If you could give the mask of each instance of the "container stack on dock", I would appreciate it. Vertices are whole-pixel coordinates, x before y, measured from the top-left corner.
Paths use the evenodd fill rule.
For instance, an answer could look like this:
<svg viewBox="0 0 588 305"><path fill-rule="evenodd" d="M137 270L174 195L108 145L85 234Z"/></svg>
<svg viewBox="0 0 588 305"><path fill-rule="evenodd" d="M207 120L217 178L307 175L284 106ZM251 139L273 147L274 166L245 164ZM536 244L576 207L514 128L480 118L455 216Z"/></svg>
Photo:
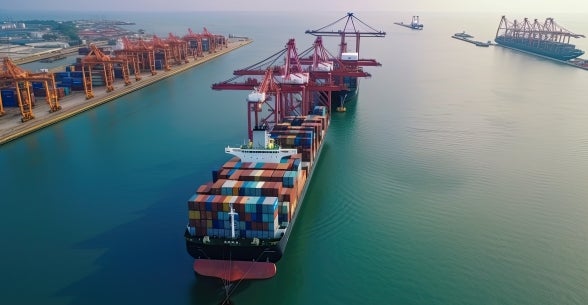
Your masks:
<svg viewBox="0 0 588 305"><path fill-rule="evenodd" d="M18 107L18 103L16 95L16 92L14 88L4 88L0 90L2 101L4 107Z"/></svg>
<svg viewBox="0 0 588 305"><path fill-rule="evenodd" d="M63 88L65 95L69 95L73 91L83 91L84 89L83 80L83 76L81 71L67 71L63 72L55 72L54 77L56 84L57 88Z"/></svg>

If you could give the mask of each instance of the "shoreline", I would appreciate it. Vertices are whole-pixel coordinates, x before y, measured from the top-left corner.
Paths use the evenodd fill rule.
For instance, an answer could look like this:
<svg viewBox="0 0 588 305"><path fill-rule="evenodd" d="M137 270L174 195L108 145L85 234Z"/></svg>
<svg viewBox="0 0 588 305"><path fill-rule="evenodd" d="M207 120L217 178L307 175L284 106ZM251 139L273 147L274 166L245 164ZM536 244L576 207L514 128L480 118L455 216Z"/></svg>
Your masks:
<svg viewBox="0 0 588 305"><path fill-rule="evenodd" d="M115 84L115 90L107 93L103 87L94 88L95 94L94 98L86 100L84 91L73 93L58 102L63 106L61 110L51 113L48 112L48 106L43 98L37 98L37 104L34 109L35 118L24 123L20 122L20 111L18 107L8 109L16 109L12 116L7 114L0 116L0 145L4 144L66 119L84 112L88 110L106 103L132 92L138 90L164 79L178 74L244 46L250 44L252 40L247 40L230 42L226 48L205 56L181 65L176 66L172 66L170 71L158 70L156 76L149 73L143 75L141 80L126 86L119 79ZM18 113L16 118L14 113Z"/></svg>

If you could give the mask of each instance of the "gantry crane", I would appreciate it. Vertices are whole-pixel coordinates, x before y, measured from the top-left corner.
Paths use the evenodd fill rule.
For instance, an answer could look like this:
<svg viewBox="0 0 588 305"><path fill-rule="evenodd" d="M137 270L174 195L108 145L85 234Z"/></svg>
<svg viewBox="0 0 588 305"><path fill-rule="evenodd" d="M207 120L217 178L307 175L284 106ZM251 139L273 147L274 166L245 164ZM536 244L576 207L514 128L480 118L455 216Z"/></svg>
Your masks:
<svg viewBox="0 0 588 305"><path fill-rule="evenodd" d="M312 46L298 55L294 39L290 39L283 49L262 61L248 67L233 71L235 77L220 83L213 84L212 88L216 90L251 90L262 83L259 77L264 76L267 70L271 70L281 91L280 102L284 113L297 114L302 115L310 112L313 107L319 105L326 106L330 109L332 102L332 93L348 89L342 81L335 83L335 78L352 77L367 77L371 75L361 70L348 68L336 57L331 55L323 46L321 36L317 38ZM276 63L284 63L279 65Z"/></svg>
<svg viewBox="0 0 588 305"><path fill-rule="evenodd" d="M155 35L154 34L151 43L156 54L162 54L163 60L163 69L168 72L171 68L169 63L169 59L171 56L171 49L170 45L162 40L162 39Z"/></svg>
<svg viewBox="0 0 588 305"><path fill-rule="evenodd" d="M347 37L355 37L355 52L360 53L360 37L385 37L386 33L382 31L379 31L368 25L355 16L350 12L345 16L323 27L316 30L307 30L306 33L316 36L336 36L340 37L339 53L338 55L341 59L342 54L348 52ZM343 29L339 30L326 30L331 29L335 26L344 23Z"/></svg>
<svg viewBox="0 0 588 305"><path fill-rule="evenodd" d="M171 33L170 32L166 42L171 46L171 55L176 64L179 65L183 63L188 63L188 43L176 36Z"/></svg>
<svg viewBox="0 0 588 305"><path fill-rule="evenodd" d="M156 75L155 64L155 59L154 50L153 46L146 44L144 40L140 39L132 41L127 37L122 38L124 49L116 51L116 54L126 55L129 58L135 58L137 63L134 72L137 78L141 79L139 75L143 70L149 70L152 75Z"/></svg>
<svg viewBox="0 0 588 305"><path fill-rule="evenodd" d="M203 36L200 34L194 33L189 27L188 32L189 33L182 38L182 39L187 42L188 51L188 55L192 56L195 60L196 59L203 56L203 49L202 44L203 40Z"/></svg>
<svg viewBox="0 0 588 305"><path fill-rule="evenodd" d="M204 26L202 36L208 39L209 43L209 52L212 53L216 52L218 47L218 49L222 49L223 47L227 47L227 41L225 37L226 36L221 35L213 34L205 27Z"/></svg>
<svg viewBox="0 0 588 305"><path fill-rule="evenodd" d="M129 85L131 83L129 79L129 73L128 60L121 58L117 58L115 57L111 58L103 53L96 45L91 44L89 53L82 60L82 69L85 93L86 93L86 99L90 99L94 97L92 79L95 66L100 68L100 74L104 79L107 93L114 90L114 65L118 64L122 65L122 72L125 85Z"/></svg>
<svg viewBox="0 0 588 305"><path fill-rule="evenodd" d="M261 126L274 126L280 116L280 110L278 101L279 99L279 87L273 77L273 70L268 68L263 78L259 87L254 87L253 91L249 94L247 99L248 121L248 138L253 140L253 128ZM266 116L262 118L259 117L264 111L264 106L267 110L265 111ZM276 98L271 99L270 95L272 95Z"/></svg>
<svg viewBox="0 0 588 305"><path fill-rule="evenodd" d="M363 69L364 66L380 66L381 64L372 59L360 59L360 37L385 37L385 32L376 30L358 18L352 13L347 13L347 15L323 27L316 30L307 30L306 33L316 36L331 36L340 37L339 52L333 70L340 72L335 78L335 83L350 88L347 90L336 91L340 104L337 108L338 111L346 111L345 102L349 93L356 90L358 86L358 77L369 77L369 74L364 74ZM347 38L350 37L355 38L355 49L350 53ZM338 24L343 24L343 28L338 30L333 30Z"/></svg>
<svg viewBox="0 0 588 305"><path fill-rule="evenodd" d="M505 16L502 16L497 31L496 37L501 35L527 41L530 43L537 43L542 41L555 42L563 44L569 44L571 38L584 38L584 35L574 33L558 25L553 18L548 18L541 24L536 18L532 23L528 18L524 18L522 22L515 20L513 22L509 22Z"/></svg>
<svg viewBox="0 0 588 305"><path fill-rule="evenodd" d="M115 50L115 54L117 58L120 58L127 61L129 65L131 65L133 71L132 71L135 77L135 81L141 80L141 73L140 58L138 54L142 53L134 50L134 44L126 37L121 38L123 45L123 49L119 50Z"/></svg>
<svg viewBox="0 0 588 305"><path fill-rule="evenodd" d="M248 67L234 71L234 77L226 81L213 84L212 89L217 90L253 90L255 94L249 96L258 96L262 94L276 96L273 100L265 99L255 107L249 102L249 121L258 124L262 123L269 127L281 120L286 116L308 114L315 105L330 106L330 93L337 90L341 90L342 86L334 84L328 71L320 76L310 76L315 72L307 66L303 65L296 49L295 40L290 38L284 49L264 60ZM259 107L264 105L264 111ZM284 63L279 66L275 63ZM251 97L247 100L251 103Z"/></svg>
<svg viewBox="0 0 588 305"><path fill-rule="evenodd" d="M12 62L9 57L3 59L2 68L0 72L0 83L4 86L15 86L18 103L21 113L21 121L25 122L34 118L34 115L32 109L34 105L33 98L34 96L31 91L32 82L38 82L42 83L45 90L45 97L48 104L50 112L59 111L61 107L58 102L57 91L53 74L44 72L42 73L31 73L19 67ZM0 113L3 113L2 102L0 96Z"/></svg>

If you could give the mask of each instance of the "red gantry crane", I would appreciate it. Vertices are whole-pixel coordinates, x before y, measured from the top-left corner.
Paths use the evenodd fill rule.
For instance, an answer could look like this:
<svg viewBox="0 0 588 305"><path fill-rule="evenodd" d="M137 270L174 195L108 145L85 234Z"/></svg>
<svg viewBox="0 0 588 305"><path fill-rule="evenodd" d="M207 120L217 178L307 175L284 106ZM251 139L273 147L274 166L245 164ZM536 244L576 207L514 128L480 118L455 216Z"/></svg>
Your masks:
<svg viewBox="0 0 588 305"><path fill-rule="evenodd" d="M363 71L363 67L368 66L381 66L381 64L373 59L362 59L360 56L360 41L361 37L385 37L386 33L375 29L358 18L352 13L347 13L347 15L323 27L316 30L307 30L306 33L316 36L329 36L340 37L339 50L336 59L333 63L333 74L335 83L348 88L340 91L335 91L341 104L337 108L338 111L346 111L345 103L349 98L357 93L358 81L359 77L370 77L371 75ZM348 47L348 38L354 38L355 49Z"/></svg>
<svg viewBox="0 0 588 305"><path fill-rule="evenodd" d="M46 93L45 97L49 107L49 111L52 112L62 109L58 102L57 91L53 74L47 73L32 73L21 68L16 65L8 57L4 58L0 72L0 85L5 86L14 87L17 95L17 99L21 114L21 121L24 122L35 118L32 109L34 105L34 96L32 93L32 82L42 83ZM2 106L1 96L0 99L0 114L4 113Z"/></svg>
<svg viewBox="0 0 588 305"><path fill-rule="evenodd" d="M285 48L262 61L248 67L234 71L234 77L226 81L211 85L214 90L253 90L248 99L249 125L249 133L257 125L263 124L271 128L275 123L280 121L286 116L306 115L316 105L330 106L330 93L335 90L341 90L341 86L333 84L329 72L320 76L311 76L315 72L308 66L302 64L296 48L295 39L290 39L287 43ZM323 67L322 63L317 58L317 67ZM263 97L259 100L251 97Z"/></svg>
<svg viewBox="0 0 588 305"><path fill-rule="evenodd" d="M329 110L332 105L332 96L336 93L347 92L351 91L350 85L357 85L357 78L372 76L363 70L363 66L380 66L381 64L372 59L362 59L358 58L359 50L359 41L361 36L383 37L386 33L372 29L365 31L355 27L356 23L366 25L349 13L346 17L346 23L343 30L326 30L339 22L334 22L328 26L315 31L306 32L317 36L313 45L298 55L294 39L289 40L284 49L257 63L233 72L234 77L223 82L213 84L212 89L217 90L253 90L248 99L249 123L249 133L255 125L264 124L271 128L273 124L290 115L305 115L318 105L327 106ZM324 46L321 35L340 36L341 42L338 56L332 56ZM356 38L354 57L349 55L346 39L351 34ZM341 105L340 109L344 110L343 103L345 98L341 98Z"/></svg>

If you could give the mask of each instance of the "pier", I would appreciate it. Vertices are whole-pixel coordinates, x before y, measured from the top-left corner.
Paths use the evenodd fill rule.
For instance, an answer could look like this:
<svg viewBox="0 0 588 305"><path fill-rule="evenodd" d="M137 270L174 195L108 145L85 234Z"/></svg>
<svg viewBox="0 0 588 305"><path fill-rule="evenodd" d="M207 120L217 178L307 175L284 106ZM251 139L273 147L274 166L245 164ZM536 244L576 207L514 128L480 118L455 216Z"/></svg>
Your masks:
<svg viewBox="0 0 588 305"><path fill-rule="evenodd" d="M417 30L422 30L424 26L421 22L420 24L419 16L413 16L411 21L410 23L398 22L394 22L394 24L398 25L412 29Z"/></svg>
<svg viewBox="0 0 588 305"><path fill-rule="evenodd" d="M492 41L484 42L473 40L473 36L465 34L466 33L458 33L451 36L452 38L470 43L480 47L487 47L493 44L490 42Z"/></svg>

